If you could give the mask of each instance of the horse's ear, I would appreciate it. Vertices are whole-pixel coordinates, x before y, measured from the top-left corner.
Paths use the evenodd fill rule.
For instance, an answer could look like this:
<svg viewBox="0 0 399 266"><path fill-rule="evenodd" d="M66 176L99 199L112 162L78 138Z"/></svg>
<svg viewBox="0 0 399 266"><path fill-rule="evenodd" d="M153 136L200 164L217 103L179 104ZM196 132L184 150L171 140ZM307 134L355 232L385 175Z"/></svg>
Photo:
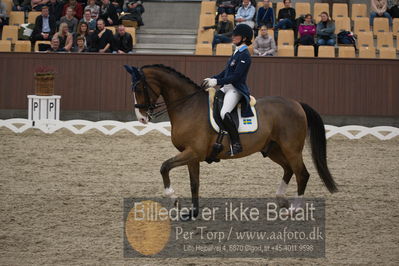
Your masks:
<svg viewBox="0 0 399 266"><path fill-rule="evenodd" d="M133 70L131 66L127 65L124 65L124 66L128 73L133 74Z"/></svg>
<svg viewBox="0 0 399 266"><path fill-rule="evenodd" d="M135 80L136 81L141 79L141 75L138 69L139 68L137 68L133 66L124 65L125 69L132 75L133 80Z"/></svg>

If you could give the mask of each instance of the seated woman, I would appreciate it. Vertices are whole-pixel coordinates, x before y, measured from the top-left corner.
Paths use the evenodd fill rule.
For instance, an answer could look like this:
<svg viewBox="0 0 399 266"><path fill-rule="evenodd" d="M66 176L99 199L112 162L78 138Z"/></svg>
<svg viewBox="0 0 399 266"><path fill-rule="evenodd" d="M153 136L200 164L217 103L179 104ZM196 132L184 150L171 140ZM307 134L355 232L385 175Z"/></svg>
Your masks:
<svg viewBox="0 0 399 266"><path fill-rule="evenodd" d="M60 49L64 48L65 50L69 52L71 49L73 45L73 39L72 35L69 31L68 24L64 22L60 24L58 32L54 34L53 38L58 38L59 42L59 47Z"/></svg>
<svg viewBox="0 0 399 266"><path fill-rule="evenodd" d="M254 55L261 56L275 56L276 52L276 45L274 39L268 33L268 29L266 25L262 25L259 31L260 34L257 37L254 42Z"/></svg>
<svg viewBox="0 0 399 266"><path fill-rule="evenodd" d="M73 34L73 47L76 47L77 45L77 41L78 37L82 37L83 38L85 47L90 47L91 43L91 38L89 38L89 27L87 23L85 22L81 22L78 24L77 31L77 32Z"/></svg>
<svg viewBox="0 0 399 266"><path fill-rule="evenodd" d="M299 43L302 45L315 45L314 38L316 34L316 27L314 23L313 24L313 19L311 14L306 14L304 23L302 23L299 27L299 32L300 36Z"/></svg>
<svg viewBox="0 0 399 266"><path fill-rule="evenodd" d="M371 0L371 8L370 19L370 23L371 29L373 26L375 17L384 17L388 18L390 28L392 25L393 24L391 15L387 12L387 8L388 8L387 4L387 0Z"/></svg>
<svg viewBox="0 0 399 266"><path fill-rule="evenodd" d="M321 46L326 45L330 46L334 46L336 42L335 30L335 26L334 22L330 20L327 12L322 12L320 16L321 16L321 20L317 25L316 33L318 39L317 44Z"/></svg>
<svg viewBox="0 0 399 266"><path fill-rule="evenodd" d="M221 19L217 24L217 25L203 27L202 31L204 31L210 29L215 29L215 33L212 44L213 49L215 48L217 44L222 43L230 43L232 42L232 38L231 38L233 30L233 24L232 22L228 20L228 16L226 12L221 14Z"/></svg>

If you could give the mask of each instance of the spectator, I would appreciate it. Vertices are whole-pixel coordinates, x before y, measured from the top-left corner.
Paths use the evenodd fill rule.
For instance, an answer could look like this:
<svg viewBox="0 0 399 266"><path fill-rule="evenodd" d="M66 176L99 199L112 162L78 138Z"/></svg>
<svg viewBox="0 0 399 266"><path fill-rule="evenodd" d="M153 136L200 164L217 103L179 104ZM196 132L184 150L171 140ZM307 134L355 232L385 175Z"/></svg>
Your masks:
<svg viewBox="0 0 399 266"><path fill-rule="evenodd" d="M111 0L111 4L115 7L117 13L121 13L122 11L123 6L124 4L124 0Z"/></svg>
<svg viewBox="0 0 399 266"><path fill-rule="evenodd" d="M251 27L252 28L254 28L254 21L253 21L256 10L254 6L250 3L250 0L244 0L242 1L242 5L238 10L236 15L236 19L237 25L240 24L245 24Z"/></svg>
<svg viewBox="0 0 399 266"><path fill-rule="evenodd" d="M60 47L60 42L58 38L52 38L51 41L50 48L46 50L48 51L46 52L66 52L66 50L65 49Z"/></svg>
<svg viewBox="0 0 399 266"><path fill-rule="evenodd" d="M0 32L2 29L4 27L2 26L7 24L7 16L5 4L0 0Z"/></svg>
<svg viewBox="0 0 399 266"><path fill-rule="evenodd" d="M51 16L55 17L56 21L59 21L62 16L63 4L63 3L57 1L59 0L50 0L47 4L47 5L49 8L49 12L50 16Z"/></svg>
<svg viewBox="0 0 399 266"><path fill-rule="evenodd" d="M395 1L392 1L391 5L388 11L391 16L394 20L394 18L399 18L399 1L397 0L393 0Z"/></svg>
<svg viewBox="0 0 399 266"><path fill-rule="evenodd" d="M291 0L283 0L284 6L284 8L280 8L277 19L277 23L276 28L278 32L278 29L294 29L296 14L295 9L291 7Z"/></svg>
<svg viewBox="0 0 399 266"><path fill-rule="evenodd" d="M316 34L316 27L313 22L313 19L311 14L306 14L304 23L302 23L299 27L299 32L300 36L299 43L302 45L315 45L314 38Z"/></svg>
<svg viewBox="0 0 399 266"><path fill-rule="evenodd" d="M375 17L384 17L388 18L390 27L392 27L392 19L391 15L387 12L387 0L371 0L371 8L370 19L370 23L371 29L373 26Z"/></svg>
<svg viewBox="0 0 399 266"><path fill-rule="evenodd" d="M15 11L25 11L27 12L32 10L31 5L31 1L29 0L13 0L13 5L12 10Z"/></svg>
<svg viewBox="0 0 399 266"><path fill-rule="evenodd" d="M114 53L123 54L128 53L132 53L133 45L133 40L131 34L127 33L125 29L124 25L119 25L117 31L117 32L114 36Z"/></svg>
<svg viewBox="0 0 399 266"><path fill-rule="evenodd" d="M113 35L111 30L105 28L105 23L103 19L99 19L97 22L97 29L93 34L92 42L91 51L96 52L104 53L108 53L112 52L112 49Z"/></svg>
<svg viewBox="0 0 399 266"><path fill-rule="evenodd" d="M76 47L77 45L77 40L80 36L81 37L84 39L84 43L85 47L90 47L91 45L91 39L89 31L89 27L87 23L85 22L81 22L78 24L77 31L77 32L73 34L73 47Z"/></svg>
<svg viewBox="0 0 399 266"><path fill-rule="evenodd" d="M257 36L254 42L254 55L261 56L275 56L276 54L276 45L274 40L272 36L269 36L268 32L268 28L266 25L262 25L259 31L260 34Z"/></svg>
<svg viewBox="0 0 399 266"><path fill-rule="evenodd" d="M91 15L94 20L97 20L99 16L100 10L100 6L96 5L96 0L88 0L88 4L85 8L85 12L86 10L90 10L91 11Z"/></svg>
<svg viewBox="0 0 399 266"><path fill-rule="evenodd" d="M224 14L222 13L231 14L235 14L235 10L238 5L239 1L235 0L229 0L231 1L225 0L217 0L216 2L217 10L218 14Z"/></svg>
<svg viewBox="0 0 399 266"><path fill-rule="evenodd" d="M102 0L102 4L103 3L100 9L100 13L99 18L100 18L104 21L106 26L108 26L115 25L118 21L118 16L115 8L111 3L110 5L110 0Z"/></svg>
<svg viewBox="0 0 399 266"><path fill-rule="evenodd" d="M85 38L81 36L77 37L76 43L77 43L75 47L74 47L72 51L75 52L80 53L84 52L88 52L88 49L86 45L85 44Z"/></svg>
<svg viewBox="0 0 399 266"><path fill-rule="evenodd" d="M32 0L31 3L32 10L39 11L41 11L42 7L46 5L50 1L48 0Z"/></svg>
<svg viewBox="0 0 399 266"><path fill-rule="evenodd" d="M234 27L232 22L228 20L228 16L225 12L221 14L221 21L219 21L217 25L209 26L205 26L202 30L202 31L214 28L216 32L213 39L212 46L214 49L218 43L231 43L232 41L232 35L233 29Z"/></svg>
<svg viewBox="0 0 399 266"><path fill-rule="evenodd" d="M80 20L80 22L84 22L88 24L88 27L90 32L94 32L96 28L96 20L92 18L92 15L90 9L85 9L84 13L84 17Z"/></svg>
<svg viewBox="0 0 399 266"><path fill-rule="evenodd" d="M73 37L71 33L69 32L69 28L67 23L63 22L64 23L61 23L59 27L59 31L56 33L54 35L53 39L56 38L58 38L59 42L59 47L60 49L63 48L67 51L69 52L72 48L73 42Z"/></svg>
<svg viewBox="0 0 399 266"><path fill-rule="evenodd" d="M133 0L128 0L128 2L124 4L126 4L126 8L124 8L124 11L128 13L128 14L123 15L120 19L120 20L124 20L137 21L138 26L143 26L142 14L143 14L145 10L142 4L141 5L141 1Z"/></svg>
<svg viewBox="0 0 399 266"><path fill-rule="evenodd" d="M316 29L318 41L317 44L321 46L325 45L334 46L336 42L335 30L335 26L334 22L330 20L327 12L322 12L320 16L321 16L321 20L317 25L317 29Z"/></svg>
<svg viewBox="0 0 399 266"><path fill-rule="evenodd" d="M66 10L66 15L64 16L60 19L60 23L65 23L69 26L68 27L70 33L76 32L78 22L77 17L76 19L73 15L73 11L74 12L72 7L68 7Z"/></svg>
<svg viewBox="0 0 399 266"><path fill-rule="evenodd" d="M263 2L263 6L259 8L257 15L257 20L256 18L257 25L259 28L263 25L266 25L268 29L269 28L273 28L274 26L275 20L275 16L273 8L270 4L270 0L264 0Z"/></svg>
<svg viewBox="0 0 399 266"><path fill-rule="evenodd" d="M56 20L54 16L50 16L49 14L49 10L47 6L43 6L41 11L41 15L38 16L35 21L35 24L31 37L32 42L34 43L38 40L51 40L56 30Z"/></svg>
<svg viewBox="0 0 399 266"><path fill-rule="evenodd" d="M65 16L68 8L72 8L73 12L73 16L77 18L78 20L82 19L83 15L83 8L82 4L79 3L75 0L69 0L69 3L65 4L63 8L63 12L62 15Z"/></svg>

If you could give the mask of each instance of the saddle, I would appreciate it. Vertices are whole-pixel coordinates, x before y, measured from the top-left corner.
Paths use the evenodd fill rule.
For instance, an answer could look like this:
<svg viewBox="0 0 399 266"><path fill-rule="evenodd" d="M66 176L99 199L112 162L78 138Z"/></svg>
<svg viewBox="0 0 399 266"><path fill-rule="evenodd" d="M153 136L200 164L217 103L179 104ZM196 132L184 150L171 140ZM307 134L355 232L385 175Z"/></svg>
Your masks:
<svg viewBox="0 0 399 266"><path fill-rule="evenodd" d="M213 88L208 88L209 98L209 120L212 127L218 134L216 142L213 146L210 156L206 158L207 163L217 162L221 161L216 157L223 149L222 141L225 134L226 134L220 114L221 109L223 105L224 94L221 90L217 91ZM230 113L233 119L234 123L238 130L238 134L251 133L256 132L258 127L257 115L255 109L256 99L250 95L250 104L254 117L241 117L241 104L238 104L234 110Z"/></svg>

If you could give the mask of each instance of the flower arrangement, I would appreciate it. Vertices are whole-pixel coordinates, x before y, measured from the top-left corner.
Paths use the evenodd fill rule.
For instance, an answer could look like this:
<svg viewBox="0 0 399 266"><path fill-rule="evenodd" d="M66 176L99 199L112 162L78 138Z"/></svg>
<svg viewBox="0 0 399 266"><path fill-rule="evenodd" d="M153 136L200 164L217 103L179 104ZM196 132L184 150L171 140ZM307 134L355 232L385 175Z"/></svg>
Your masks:
<svg viewBox="0 0 399 266"><path fill-rule="evenodd" d="M54 81L56 72L54 67L46 66L40 66L36 67L34 72L35 84L35 94L41 96L49 96L54 95Z"/></svg>

